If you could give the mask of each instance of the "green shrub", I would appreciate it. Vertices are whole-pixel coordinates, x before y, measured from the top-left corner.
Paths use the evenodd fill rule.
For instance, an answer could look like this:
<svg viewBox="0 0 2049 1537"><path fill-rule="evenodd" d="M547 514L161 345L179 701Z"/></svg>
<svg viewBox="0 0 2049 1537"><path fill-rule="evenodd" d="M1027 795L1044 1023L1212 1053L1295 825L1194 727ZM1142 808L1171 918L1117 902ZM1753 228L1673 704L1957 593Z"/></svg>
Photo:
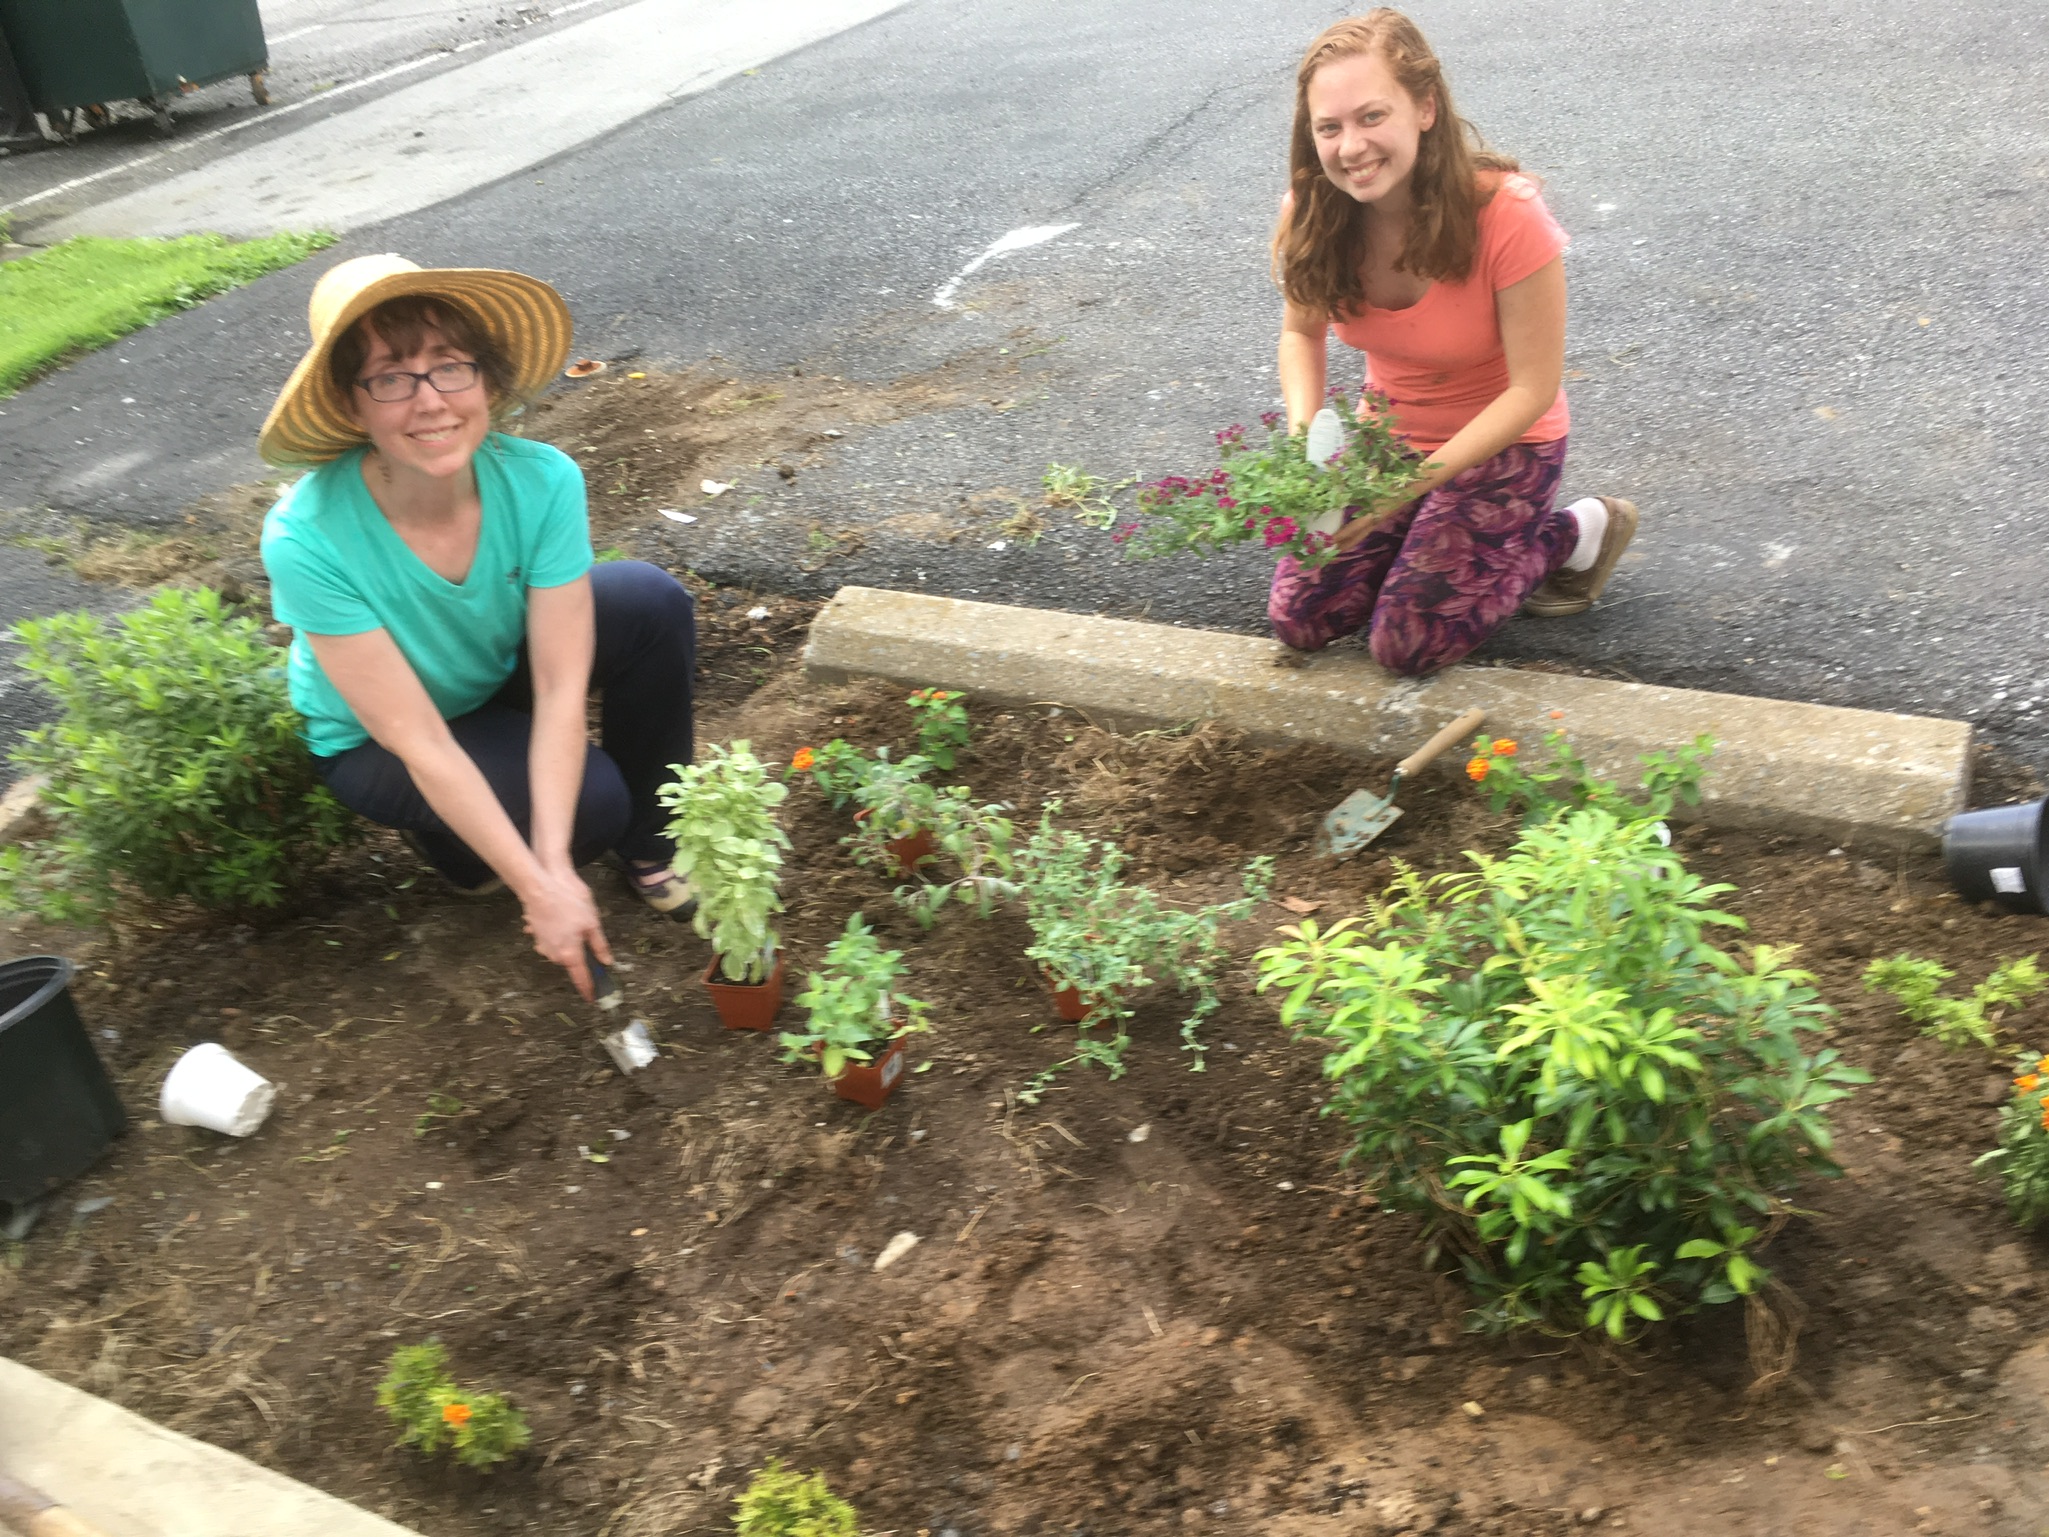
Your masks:
<svg viewBox="0 0 2049 1537"><path fill-rule="evenodd" d="M785 1469L778 1459L771 1459L735 1500L735 1529L739 1537L859 1537L858 1515L849 1503L831 1494L822 1474L802 1475Z"/></svg>
<svg viewBox="0 0 2049 1537"><path fill-rule="evenodd" d="M1889 992L1898 1000L1904 1013L1926 1033L1951 1046L1974 1042L1994 1051L1998 1048L1997 1028L2007 1009L2022 1004L2049 987L2049 978L2044 978L2034 955L2003 961L1963 999L1941 997L1941 988L1955 973L1935 961L1903 953L1895 957L1871 961L1862 978L1868 990Z"/></svg>
<svg viewBox="0 0 2049 1537"><path fill-rule="evenodd" d="M305 869L346 835L352 820L317 779L289 702L282 653L265 643L255 620L229 614L214 591L160 591L144 607L107 620L79 611L21 623L12 632L26 649L23 668L49 691L60 711L54 724L28 734L11 756L24 770L49 776L41 800L54 834L39 845L0 850L0 905L61 921L96 918L114 905L124 884L156 902L185 898L210 908L273 907Z"/></svg>
<svg viewBox="0 0 2049 1537"><path fill-rule="evenodd" d="M1582 807L1526 828L1505 858L1470 855L1476 869L1426 879L1406 869L1367 919L1285 930L1288 940L1260 953L1261 988L1282 990L1284 1022L1330 1041L1331 1112L1351 1123L1354 1147L1392 1206L1424 1215L1435 1252L1455 1254L1479 1300L1477 1326L1597 1329L1619 1338L1645 1322L1753 1292L1767 1274L1753 1256L1802 1177L1836 1174L1825 1107L1868 1079L1829 1051L1805 1052L1800 1037L1829 1012L1782 953L1758 944L1741 960L1708 941L1708 928L1743 926L1709 904L1723 890L1689 874L1650 820L1624 820L1605 807Z"/></svg>
<svg viewBox="0 0 2049 1537"><path fill-rule="evenodd" d="M2001 1181L2011 1216L2022 1229L2030 1231L2049 1219L2049 1056L2022 1059L2008 1103L2002 1110L1997 1148L1976 1160L1976 1166L1993 1165Z"/></svg>
<svg viewBox="0 0 2049 1537"><path fill-rule="evenodd" d="M416 1446L423 1456L432 1456L446 1448L464 1466L485 1470L527 1445L532 1437L523 1417L501 1395L459 1388L448 1375L445 1347L431 1339L419 1345L397 1348L389 1359L387 1373L377 1389L376 1400L400 1431L399 1444Z"/></svg>
<svg viewBox="0 0 2049 1537"><path fill-rule="evenodd" d="M957 753L966 748L971 739L971 729L961 692L930 688L914 691L906 701L912 712L919 743L919 755L949 774L956 767Z"/></svg>
<svg viewBox="0 0 2049 1537"><path fill-rule="evenodd" d="M705 763L670 766L679 778L658 791L662 804L674 813L666 832L675 842L674 870L692 882L699 902L693 922L699 935L710 940L725 977L740 984L766 981L779 940L772 915L784 909L778 893L782 854L791 843L777 821L776 808L787 796L786 786L771 779L744 739L728 748L714 744Z"/></svg>

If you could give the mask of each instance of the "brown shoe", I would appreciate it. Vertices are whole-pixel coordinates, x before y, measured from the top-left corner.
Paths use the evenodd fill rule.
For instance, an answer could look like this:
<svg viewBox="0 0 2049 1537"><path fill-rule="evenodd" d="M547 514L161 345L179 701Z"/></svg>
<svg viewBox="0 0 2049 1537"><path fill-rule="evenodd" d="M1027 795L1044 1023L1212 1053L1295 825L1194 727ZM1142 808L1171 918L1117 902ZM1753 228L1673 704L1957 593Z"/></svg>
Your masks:
<svg viewBox="0 0 2049 1537"><path fill-rule="evenodd" d="M1638 529L1638 509L1627 499L1600 497L1610 516L1594 565L1585 571L1560 570L1552 574L1525 602L1520 612L1529 617L1564 617L1586 612L1604 589Z"/></svg>

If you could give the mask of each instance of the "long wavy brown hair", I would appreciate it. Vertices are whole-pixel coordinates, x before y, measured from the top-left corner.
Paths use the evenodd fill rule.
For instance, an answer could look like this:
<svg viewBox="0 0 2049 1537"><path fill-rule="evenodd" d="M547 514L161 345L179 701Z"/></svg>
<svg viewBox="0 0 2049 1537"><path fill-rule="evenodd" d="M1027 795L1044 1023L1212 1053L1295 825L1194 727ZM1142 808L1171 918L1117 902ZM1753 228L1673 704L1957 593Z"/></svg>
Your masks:
<svg viewBox="0 0 2049 1537"><path fill-rule="evenodd" d="M1307 92L1316 71L1336 60L1375 52L1386 61L1401 87L1418 103L1435 100L1435 123L1422 134L1410 183L1412 206L1410 226L1395 268L1432 280L1462 281L1472 270L1478 243L1478 215L1499 180L1481 173L1517 171L1518 161L1486 149L1477 131L1456 112L1439 61L1415 23L1399 11L1384 7L1334 24L1311 43L1299 66L1290 149L1291 202L1284 210L1272 242L1272 275L1289 300L1306 309L1338 317L1364 307L1365 232L1371 211L1331 182L1324 171L1313 134Z"/></svg>

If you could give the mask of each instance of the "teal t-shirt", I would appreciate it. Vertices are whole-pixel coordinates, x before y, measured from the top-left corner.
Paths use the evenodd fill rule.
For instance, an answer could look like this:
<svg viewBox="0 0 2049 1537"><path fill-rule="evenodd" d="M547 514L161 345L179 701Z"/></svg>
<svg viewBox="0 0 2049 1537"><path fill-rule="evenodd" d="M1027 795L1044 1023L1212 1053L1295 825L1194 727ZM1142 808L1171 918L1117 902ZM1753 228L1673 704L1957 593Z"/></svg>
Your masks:
<svg viewBox="0 0 2049 1537"><path fill-rule="evenodd" d="M377 508L361 476L362 449L353 450L309 473L288 489L266 516L261 543L275 617L296 631L289 656L290 698L305 721L304 737L316 756L340 754L369 740L367 731L320 669L306 635L352 635L383 627L390 635L446 720L486 704L511 674L526 630L526 590L559 586L583 576L593 563L583 474L573 459L551 446L494 433L487 437L473 460L482 511L478 548L465 581L451 584L416 557Z"/></svg>

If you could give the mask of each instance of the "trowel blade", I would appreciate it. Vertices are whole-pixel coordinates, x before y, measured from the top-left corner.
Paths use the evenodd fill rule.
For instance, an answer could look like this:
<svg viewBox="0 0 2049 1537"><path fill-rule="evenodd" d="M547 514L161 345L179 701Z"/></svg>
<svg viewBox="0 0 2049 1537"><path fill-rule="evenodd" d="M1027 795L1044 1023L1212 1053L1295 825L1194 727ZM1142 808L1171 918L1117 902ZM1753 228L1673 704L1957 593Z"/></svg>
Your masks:
<svg viewBox="0 0 2049 1537"><path fill-rule="evenodd" d="M1339 860L1348 859L1385 831L1403 812L1389 799L1361 790L1352 793L1326 816L1319 830L1315 847L1316 854Z"/></svg>

